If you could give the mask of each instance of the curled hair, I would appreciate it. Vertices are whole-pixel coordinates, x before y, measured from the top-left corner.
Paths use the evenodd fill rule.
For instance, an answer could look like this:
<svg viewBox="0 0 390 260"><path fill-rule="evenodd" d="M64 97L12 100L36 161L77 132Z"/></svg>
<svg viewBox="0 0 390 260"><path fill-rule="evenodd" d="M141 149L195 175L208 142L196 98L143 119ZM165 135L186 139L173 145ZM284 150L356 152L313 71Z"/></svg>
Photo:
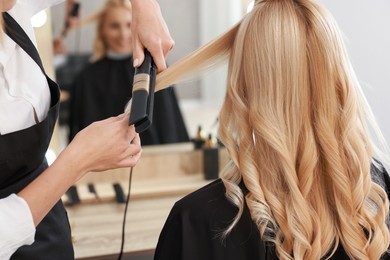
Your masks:
<svg viewBox="0 0 390 260"><path fill-rule="evenodd" d="M351 259L379 259L389 246L390 236L386 221L389 205L385 191L371 179L370 170L375 147L366 127L367 121L381 135L350 63L338 26L332 17L323 7L311 0L257 0L253 9L242 21L222 36L172 66L157 76L157 89L168 86L187 74L194 68L202 68L208 63L225 56L229 57L227 89L219 120L219 137L228 150L232 163L224 169L223 178L226 189L226 196L240 209L237 217L225 232L227 236L240 217L245 201L264 241L272 242L280 259L314 259L329 258L340 244ZM238 185L242 179L249 192L244 196Z"/></svg>

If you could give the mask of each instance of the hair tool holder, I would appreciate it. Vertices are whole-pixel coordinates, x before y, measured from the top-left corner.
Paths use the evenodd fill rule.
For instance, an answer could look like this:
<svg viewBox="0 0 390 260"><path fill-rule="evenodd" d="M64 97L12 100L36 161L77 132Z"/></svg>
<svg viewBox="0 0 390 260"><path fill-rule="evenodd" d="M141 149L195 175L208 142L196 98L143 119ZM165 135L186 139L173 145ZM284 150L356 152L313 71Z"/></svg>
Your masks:
<svg viewBox="0 0 390 260"><path fill-rule="evenodd" d="M132 100L130 113L129 124L130 125L134 124L136 132L140 133L144 131L149 128L152 123L153 112L154 98L154 94L156 74L156 67L150 54L146 49L145 52L145 57L144 61L141 66L135 69L135 73L134 77L132 93Z"/></svg>

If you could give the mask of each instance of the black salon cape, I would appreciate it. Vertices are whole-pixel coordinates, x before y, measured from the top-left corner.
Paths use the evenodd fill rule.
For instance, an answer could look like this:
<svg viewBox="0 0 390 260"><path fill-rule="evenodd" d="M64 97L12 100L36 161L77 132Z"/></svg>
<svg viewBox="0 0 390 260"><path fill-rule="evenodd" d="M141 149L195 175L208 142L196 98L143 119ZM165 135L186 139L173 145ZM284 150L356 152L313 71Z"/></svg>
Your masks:
<svg viewBox="0 0 390 260"><path fill-rule="evenodd" d="M132 89L134 70L131 57L118 60L107 57L89 65L77 75L72 86L71 92L69 127L69 140L72 140L78 132L93 122L122 114L125 106L132 96ZM140 134L141 142L142 145L161 144L183 142L188 142L189 138L182 115L180 111L174 89L171 87L155 93L153 116L153 122L150 128L146 131Z"/></svg>
<svg viewBox="0 0 390 260"><path fill-rule="evenodd" d="M250 216L248 207L245 203L243 215L235 227L225 240L221 240L220 236L221 232L227 228L237 213L237 209L225 196L225 187L221 179L217 180L202 188L192 193L175 203L161 232L155 253L154 260L274 260L278 259L273 246L262 241L257 228ZM337 260L345 260L350 259L340 245L330 259ZM390 180L386 171L372 174L382 175L378 179L382 186L387 187L387 192L390 182ZM241 187L245 194L247 192L245 186L241 183ZM388 255L380 259L390 259Z"/></svg>
<svg viewBox="0 0 390 260"><path fill-rule="evenodd" d="M248 208L245 208L243 215L239 222L230 235L223 241L220 237L221 233L228 227L237 212L237 208L228 201L225 196L225 188L220 178L206 186L194 192L175 203L168 217L160 235L154 258L156 260L241 260L252 259L260 260L265 259L266 251L264 243L261 242L258 230L254 223L251 221Z"/></svg>

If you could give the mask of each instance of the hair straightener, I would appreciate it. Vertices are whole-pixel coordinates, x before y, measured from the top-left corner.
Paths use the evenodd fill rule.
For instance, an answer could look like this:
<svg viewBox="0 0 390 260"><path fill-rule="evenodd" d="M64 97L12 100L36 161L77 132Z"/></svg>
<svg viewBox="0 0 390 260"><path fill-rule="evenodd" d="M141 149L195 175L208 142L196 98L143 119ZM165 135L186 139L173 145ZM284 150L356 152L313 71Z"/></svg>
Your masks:
<svg viewBox="0 0 390 260"><path fill-rule="evenodd" d="M144 61L141 66L137 67L135 70L132 93L132 100L130 113L129 124L130 125L134 124L136 132L140 133L144 131L149 128L152 123L153 113L154 98L154 94L156 74L156 67L150 53L145 48L145 57Z"/></svg>

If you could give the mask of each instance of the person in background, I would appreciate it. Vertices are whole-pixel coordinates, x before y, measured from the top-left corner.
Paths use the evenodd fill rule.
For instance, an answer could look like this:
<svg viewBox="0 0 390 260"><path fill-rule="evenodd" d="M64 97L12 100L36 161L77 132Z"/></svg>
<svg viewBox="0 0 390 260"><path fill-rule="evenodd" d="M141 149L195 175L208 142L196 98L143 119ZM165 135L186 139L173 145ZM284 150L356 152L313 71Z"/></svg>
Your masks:
<svg viewBox="0 0 390 260"><path fill-rule="evenodd" d="M93 62L87 66L76 76L70 92L69 129L69 140L73 139L78 132L93 122L123 113L126 103L132 98L132 88L134 72L132 56L132 34L130 29L132 22L132 9L129 0L108 0L96 17L97 28L92 57ZM171 87L156 94L154 98L153 121L151 127L140 135L142 145L147 145L188 142L189 138L173 87Z"/></svg>
<svg viewBox="0 0 390 260"><path fill-rule="evenodd" d="M45 156L53 131L58 113L58 107L60 96L57 84L47 77L36 47L35 37L30 19L36 12L62 1L54 0L0 0L0 8L2 12L0 39L0 208L0 259L27 260L63 260L74 259L70 228L65 210L61 201L61 197L69 187L88 172L135 166L141 155L141 149L139 137L133 126L128 126L128 115L124 114L94 123L81 131L61 153L52 165L48 166Z"/></svg>
<svg viewBox="0 0 390 260"><path fill-rule="evenodd" d="M159 237L154 259L184 260L283 259L389 259L390 232L388 226L390 177L381 163L388 163L388 149L367 103L352 67L338 26L331 14L315 0L256 0L253 9L235 26L223 35L172 66L158 75L156 89L162 89L194 70L209 66L225 55L228 59L227 91L219 119L219 138L228 150L231 160L222 173L221 178L181 199L173 207ZM380 137L375 141L372 136Z"/></svg>

